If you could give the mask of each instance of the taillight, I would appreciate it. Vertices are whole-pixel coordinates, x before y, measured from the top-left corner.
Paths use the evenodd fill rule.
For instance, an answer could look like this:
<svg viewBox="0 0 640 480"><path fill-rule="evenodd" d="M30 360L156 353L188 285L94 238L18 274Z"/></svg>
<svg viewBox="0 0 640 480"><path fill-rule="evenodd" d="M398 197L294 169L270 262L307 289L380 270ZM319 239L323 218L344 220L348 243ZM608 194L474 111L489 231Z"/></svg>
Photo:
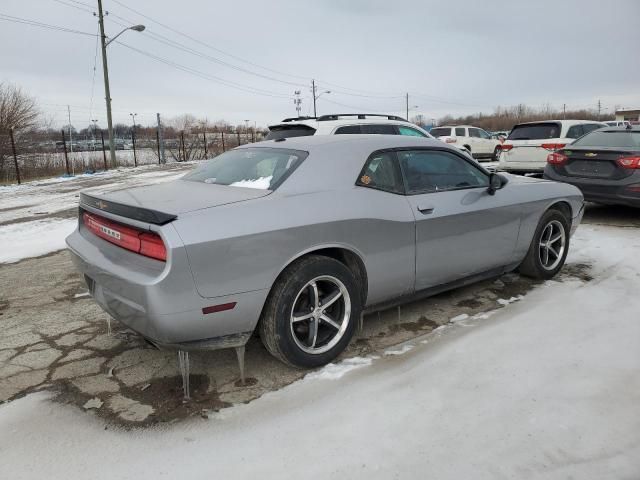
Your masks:
<svg viewBox="0 0 640 480"><path fill-rule="evenodd" d="M617 164L623 168L628 169L640 169L640 156L635 156L631 157L622 157L617 160Z"/></svg>
<svg viewBox="0 0 640 480"><path fill-rule="evenodd" d="M160 260L166 261L166 248L160 236L151 232L143 232L134 228L119 224L98 216L83 212L83 223L87 229L96 235L106 240L127 250L146 256Z"/></svg>
<svg viewBox="0 0 640 480"><path fill-rule="evenodd" d="M455 143L457 142L457 138L453 137L448 137L446 138L445 139L445 143Z"/></svg>
<svg viewBox="0 0 640 480"><path fill-rule="evenodd" d="M547 150L552 151L561 149L565 147L567 145L564 143L546 143L541 145L541 147Z"/></svg>
<svg viewBox="0 0 640 480"><path fill-rule="evenodd" d="M560 153L552 153L548 155L547 159L547 163L553 165L563 165L567 163L568 159L569 158L565 155Z"/></svg>
<svg viewBox="0 0 640 480"><path fill-rule="evenodd" d="M512 144L502 144L497 147L502 151L508 151L514 148Z"/></svg>
<svg viewBox="0 0 640 480"><path fill-rule="evenodd" d="M166 248L160 236L154 233L148 232L144 232L139 235L141 244L139 253L146 256L160 260L166 261Z"/></svg>

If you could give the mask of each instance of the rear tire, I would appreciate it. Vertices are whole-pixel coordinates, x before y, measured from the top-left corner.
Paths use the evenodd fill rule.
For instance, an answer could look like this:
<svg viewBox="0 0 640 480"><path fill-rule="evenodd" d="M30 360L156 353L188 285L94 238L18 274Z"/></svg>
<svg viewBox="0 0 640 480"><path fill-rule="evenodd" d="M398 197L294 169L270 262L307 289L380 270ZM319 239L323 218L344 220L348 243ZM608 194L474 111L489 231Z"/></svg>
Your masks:
<svg viewBox="0 0 640 480"><path fill-rule="evenodd" d="M262 342L272 355L287 364L301 368L312 368L324 365L332 361L345 349L354 333L362 309L358 285L351 271L342 263L332 258L315 255L310 255L295 262L283 272L273 286L262 313L258 328Z"/></svg>
<svg viewBox="0 0 640 480"><path fill-rule="evenodd" d="M492 160L495 162L499 161L500 151L500 147L496 146L493 153Z"/></svg>
<svg viewBox="0 0 640 480"><path fill-rule="evenodd" d="M527 255L518 270L524 275L536 279L552 279L564 265L569 248L570 232L570 225L568 220L559 210L551 209L544 213L537 227Z"/></svg>

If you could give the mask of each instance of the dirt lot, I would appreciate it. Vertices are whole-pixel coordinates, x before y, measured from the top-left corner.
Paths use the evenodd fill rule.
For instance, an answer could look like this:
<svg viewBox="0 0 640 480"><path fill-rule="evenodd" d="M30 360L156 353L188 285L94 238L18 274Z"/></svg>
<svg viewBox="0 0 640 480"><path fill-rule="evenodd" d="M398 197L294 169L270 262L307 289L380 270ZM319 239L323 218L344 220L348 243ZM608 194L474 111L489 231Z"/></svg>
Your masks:
<svg viewBox="0 0 640 480"><path fill-rule="evenodd" d="M36 390L46 389L58 392L57 401L78 405L79 411L103 417L107 422L132 426L174 421L215 410L233 403L249 401L267 392L278 389L304 376L307 372L286 367L272 358L254 336L246 347L247 382L240 384L236 356L233 350L191 353L191 402L183 402L181 377L175 352L156 350L114 321L109 323L108 316L91 300L80 277L73 268L67 252L61 251L49 255L0 266L0 402L14 399ZM384 352L405 341L427 333L442 325L493 310L527 292L533 287L532 281L509 273L502 277L366 317L363 328L355 337L343 358L378 352ZM632 228L640 227L640 216L632 209L590 206L585 217L585 223L599 223ZM559 279L576 276L589 281L589 265L570 264L563 271Z"/></svg>

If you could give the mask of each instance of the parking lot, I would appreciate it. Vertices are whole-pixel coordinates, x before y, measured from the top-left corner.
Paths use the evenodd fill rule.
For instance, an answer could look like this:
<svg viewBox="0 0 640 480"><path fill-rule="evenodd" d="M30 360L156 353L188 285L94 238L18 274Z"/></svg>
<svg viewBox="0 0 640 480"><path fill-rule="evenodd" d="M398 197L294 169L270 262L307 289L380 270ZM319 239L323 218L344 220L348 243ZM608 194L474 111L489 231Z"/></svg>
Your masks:
<svg viewBox="0 0 640 480"><path fill-rule="evenodd" d="M181 377L175 352L157 350L112 320L92 301L81 278L71 264L69 254L63 250L37 257L0 265L0 322L2 326L0 344L0 401L9 401L38 390L55 391L56 401L76 405L78 415L98 415L110 423L133 426L180 420L192 416L203 415L234 403L247 402L300 379L308 372L287 367L269 355L256 337L247 344L247 379L243 385L240 381L236 356L233 350L191 353L191 401L183 402ZM519 300L536 286L531 280L510 273L501 277L365 317L362 327L341 359L367 355L393 355L403 342L427 335L444 325L455 326ZM5 211L4 226L22 224L44 216L52 221L68 219L74 215L77 190L88 188L119 188L118 175L109 179L94 177L43 186L59 198L62 193L70 204L61 203L43 214L34 190L31 202L16 203L11 211ZM640 220L635 209L589 205L583 223L611 226L622 229L640 229ZM590 265L570 260L558 280L575 279L591 282ZM154 170L138 170L129 183L142 184L151 179ZM180 173L184 166L159 172L161 178L168 179Z"/></svg>

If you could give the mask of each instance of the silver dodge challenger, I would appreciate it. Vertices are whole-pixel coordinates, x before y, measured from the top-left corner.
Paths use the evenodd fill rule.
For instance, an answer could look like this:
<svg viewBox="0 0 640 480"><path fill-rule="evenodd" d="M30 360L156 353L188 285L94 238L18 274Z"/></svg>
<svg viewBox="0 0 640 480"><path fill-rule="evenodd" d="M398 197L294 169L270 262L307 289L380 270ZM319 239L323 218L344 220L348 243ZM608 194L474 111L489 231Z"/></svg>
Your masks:
<svg viewBox="0 0 640 480"><path fill-rule="evenodd" d="M438 140L414 137L346 135L290 138L245 145L206 161L177 181L98 195L81 194L78 228L66 239L76 266L84 276L93 298L108 314L159 347L185 350L242 347L257 329L264 345L277 358L296 367L316 367L330 362L348 345L362 314L518 269L522 274L544 280L552 277L563 267L571 237L583 216L583 196L576 187L561 183L489 172L476 162Z"/></svg>

